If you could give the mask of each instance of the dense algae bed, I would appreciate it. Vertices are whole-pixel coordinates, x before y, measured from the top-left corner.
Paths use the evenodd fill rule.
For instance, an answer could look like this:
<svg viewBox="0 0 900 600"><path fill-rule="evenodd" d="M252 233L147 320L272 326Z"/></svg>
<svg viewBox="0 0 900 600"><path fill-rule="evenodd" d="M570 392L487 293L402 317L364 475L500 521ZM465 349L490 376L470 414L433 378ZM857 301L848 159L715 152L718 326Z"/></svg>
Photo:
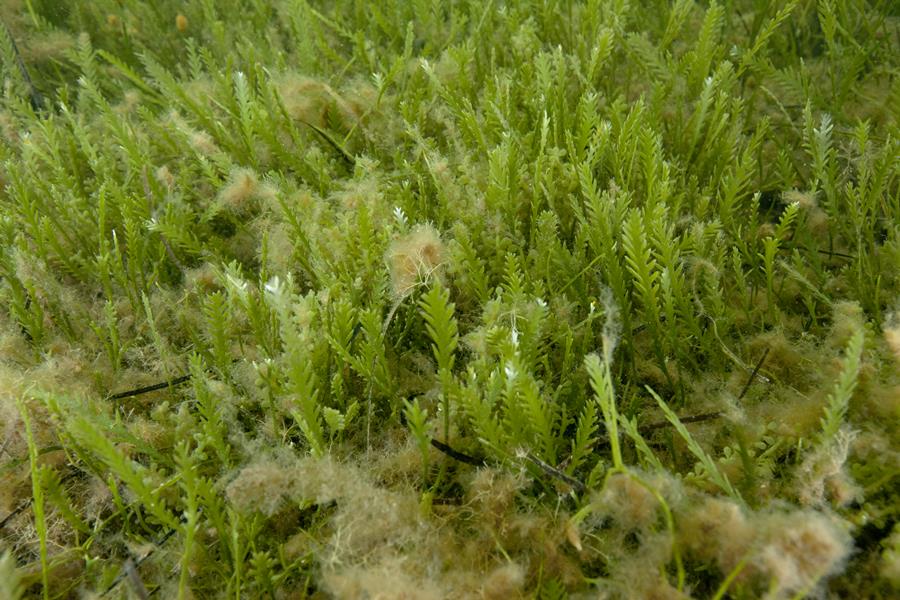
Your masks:
<svg viewBox="0 0 900 600"><path fill-rule="evenodd" d="M900 587L900 529L897 525L900 397L900 11L895 1L770 2L478 1L132 0L1 0L0 19L0 597L89 598L709 598L892 597Z"/></svg>

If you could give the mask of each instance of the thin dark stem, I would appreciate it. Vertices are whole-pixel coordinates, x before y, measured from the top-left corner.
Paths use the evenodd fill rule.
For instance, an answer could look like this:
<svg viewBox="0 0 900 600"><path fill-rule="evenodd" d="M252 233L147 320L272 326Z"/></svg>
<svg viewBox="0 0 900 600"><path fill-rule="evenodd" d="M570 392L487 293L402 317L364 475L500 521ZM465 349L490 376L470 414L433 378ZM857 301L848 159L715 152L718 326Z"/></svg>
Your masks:
<svg viewBox="0 0 900 600"><path fill-rule="evenodd" d="M35 87L19 51L16 43L11 31L5 23L3 25L15 56L17 65L23 79L29 90L29 99L31 106L34 111L39 111L44 109L44 98Z"/></svg>
<svg viewBox="0 0 900 600"><path fill-rule="evenodd" d="M587 486L579 480L548 464L535 456L532 453L528 452L522 455L523 457L549 475L569 485L579 493L583 493L587 490Z"/></svg>
<svg viewBox="0 0 900 600"><path fill-rule="evenodd" d="M311 123L304 121L300 121L312 129L324 140L338 152L343 160L351 167L355 166L356 162L353 156L342 147L340 143L335 140L327 131Z"/></svg>
<svg viewBox="0 0 900 600"><path fill-rule="evenodd" d="M178 385L188 381L191 379L191 375L185 375L168 381L159 383L114 394L109 396L108 399L113 400L121 399L140 395Z"/></svg>
<svg viewBox="0 0 900 600"><path fill-rule="evenodd" d="M430 443L434 448L456 460L464 463L476 466L484 466L486 463L485 459L471 456L459 451L444 443L436 439L432 438Z"/></svg>
<svg viewBox="0 0 900 600"><path fill-rule="evenodd" d="M134 589L135 582L142 584L139 586L143 589L143 585L138 575L137 570L146 559L153 553L154 548L135 560L130 557L126 562L123 571L100 596L105 596L109 593L125 579L128 578ZM167 541L176 533L176 529L170 529L154 544L157 548L162 546ZM143 592L146 594L146 588ZM148 597L148 594L142 597Z"/></svg>
<svg viewBox="0 0 900 600"><path fill-rule="evenodd" d="M770 348L766 348L763 354L753 370L747 382L738 397L738 400L742 399L745 395L749 389L752 383L755 379L767 356L769 352Z"/></svg>

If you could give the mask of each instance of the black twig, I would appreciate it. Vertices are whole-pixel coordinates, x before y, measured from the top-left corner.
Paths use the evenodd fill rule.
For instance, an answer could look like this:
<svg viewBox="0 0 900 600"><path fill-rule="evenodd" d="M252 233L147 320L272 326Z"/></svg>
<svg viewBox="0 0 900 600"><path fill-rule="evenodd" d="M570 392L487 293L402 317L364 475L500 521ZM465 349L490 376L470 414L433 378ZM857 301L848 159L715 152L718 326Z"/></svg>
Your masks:
<svg viewBox="0 0 900 600"><path fill-rule="evenodd" d="M155 391L182 384L190 380L192 375L184 375L168 381L159 383L114 394L108 397L109 400L116 400L136 396Z"/></svg>
<svg viewBox="0 0 900 600"><path fill-rule="evenodd" d="M477 458L456 450L450 446L436 439L432 438L430 443L434 448L456 460L464 463L476 466L486 466L486 461L482 458Z"/></svg>
<svg viewBox="0 0 900 600"><path fill-rule="evenodd" d="M431 437L430 445L439 451L462 463L478 466L485 466L487 463L484 458L478 458L464 453L453 448L447 444ZM402 426L407 427L408 423L404 412L400 411L399 415L400 421Z"/></svg>
<svg viewBox="0 0 900 600"><path fill-rule="evenodd" d="M857 257L855 255L818 248L813 249L803 245L798 244L793 246L785 247L786 250L791 249L801 249L810 252L814 251L820 254L826 255L830 257L835 257L849 260L853 260Z"/></svg>
<svg viewBox="0 0 900 600"><path fill-rule="evenodd" d="M312 129L339 153L342 158L350 167L354 167L356 163L355 158L345 150L341 144L336 140L325 130L313 124L306 121L300 121Z"/></svg>
<svg viewBox="0 0 900 600"><path fill-rule="evenodd" d="M761 357L754 368L747 382L738 397L738 400L741 400L745 395L749 389L752 383L756 378L758 373L764 362L770 350L767 346Z"/></svg>
<svg viewBox="0 0 900 600"><path fill-rule="evenodd" d="M32 498L28 498L20 503L16 508L0 521L0 529L3 529L7 524L9 522L25 510L30 507L32 502Z"/></svg>
<svg viewBox="0 0 900 600"><path fill-rule="evenodd" d="M703 413L679 418L682 423L695 423L720 418L724 413L718 412ZM670 426L669 421L661 421L637 427L641 434L654 430L664 428ZM609 442L609 438L607 434L600 434L589 448L590 453L595 451L601 446ZM567 457L559 466L565 466L571 457Z"/></svg>
<svg viewBox="0 0 900 600"><path fill-rule="evenodd" d="M149 600L149 594L138 572L136 563L129 557L124 566L124 570L131 588L137 597L141 600Z"/></svg>
<svg viewBox="0 0 900 600"><path fill-rule="evenodd" d="M0 455L4 454L7 452L7 448L12 439L12 435L8 435L2 446L0 446Z"/></svg>
<svg viewBox="0 0 900 600"><path fill-rule="evenodd" d="M721 412L710 412L678 418L683 423L696 423L719 418L724 414ZM663 422L658 422L639 427L639 431L644 432L666 427L671 424L667 421Z"/></svg>
<svg viewBox="0 0 900 600"><path fill-rule="evenodd" d="M24 511L33 505L33 496L22 501L16 508L0 521L0 531L13 519ZM70 472L60 478L59 482L62 484L77 476L79 472L74 465L69 465L76 469L76 470ZM61 449L62 447L52 446L49 451ZM49 449L43 449L38 455L44 454Z"/></svg>
<svg viewBox="0 0 900 600"><path fill-rule="evenodd" d="M526 459L533 464L549 475L569 485L579 493L583 493L587 491L587 486L579 480L548 464L535 456L530 452L520 452L519 456Z"/></svg>
<svg viewBox="0 0 900 600"><path fill-rule="evenodd" d="M105 596L109 593L125 579L128 578L129 582L136 593L140 595L139 589L143 589L144 595L140 598L148 598L149 596L141 581L137 570L142 564L146 560L150 557L156 548L160 547L176 533L176 529L170 529L154 544L154 548L152 548L142 556L136 559L129 558L125 564L123 570L100 596ZM140 588L135 588L135 583L139 584Z"/></svg>
<svg viewBox="0 0 900 600"><path fill-rule="evenodd" d="M26 66L22 58L12 33L8 26L4 23L3 25L16 59L17 66L26 85L29 91L29 99L31 106L34 111L39 111L44 109L44 98L36 88L33 83Z"/></svg>

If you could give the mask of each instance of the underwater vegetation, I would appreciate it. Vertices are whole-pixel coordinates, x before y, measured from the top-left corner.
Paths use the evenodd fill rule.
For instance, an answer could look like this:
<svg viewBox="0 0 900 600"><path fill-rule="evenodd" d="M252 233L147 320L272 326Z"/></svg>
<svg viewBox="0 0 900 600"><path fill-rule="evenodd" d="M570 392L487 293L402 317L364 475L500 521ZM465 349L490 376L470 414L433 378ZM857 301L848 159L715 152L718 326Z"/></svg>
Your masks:
<svg viewBox="0 0 900 600"><path fill-rule="evenodd" d="M704 1L550 0L157 0L0 0L0 598L539 598L890 598L900 593L900 7L889 0Z"/></svg>

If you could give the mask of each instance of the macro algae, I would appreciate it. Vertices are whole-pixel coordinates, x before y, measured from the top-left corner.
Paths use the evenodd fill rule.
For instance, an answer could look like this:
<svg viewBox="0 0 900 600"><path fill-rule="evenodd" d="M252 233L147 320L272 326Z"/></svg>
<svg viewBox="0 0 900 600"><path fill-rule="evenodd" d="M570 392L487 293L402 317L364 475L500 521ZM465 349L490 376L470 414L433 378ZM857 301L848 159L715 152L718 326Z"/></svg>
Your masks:
<svg viewBox="0 0 900 600"><path fill-rule="evenodd" d="M900 16L895 3L849 0L628 2L623 0L335 0L0 1L0 598L660 598L889 598L900 590L900 494Z"/></svg>

